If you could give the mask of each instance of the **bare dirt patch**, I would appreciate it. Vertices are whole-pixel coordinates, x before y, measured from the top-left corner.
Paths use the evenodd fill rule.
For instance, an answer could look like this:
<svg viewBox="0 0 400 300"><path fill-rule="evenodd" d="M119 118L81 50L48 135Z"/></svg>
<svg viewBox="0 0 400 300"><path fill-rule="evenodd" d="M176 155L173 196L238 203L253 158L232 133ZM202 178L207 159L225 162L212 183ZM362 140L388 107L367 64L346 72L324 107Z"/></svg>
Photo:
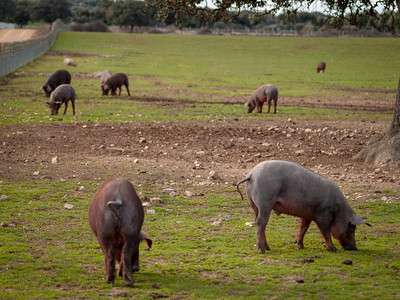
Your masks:
<svg viewBox="0 0 400 300"><path fill-rule="evenodd" d="M37 36L37 30L29 29L4 29L0 30L0 42L10 42L27 40Z"/></svg>
<svg viewBox="0 0 400 300"><path fill-rule="evenodd" d="M136 183L147 183L161 185L173 181L178 188L187 185L209 185L219 184L231 186L244 177L247 172L259 162L272 159L290 160L299 163L335 181L342 187L344 192L351 192L353 198L359 200L370 199L372 194L377 194L380 200L383 191L398 191L400 174L399 169L381 168L352 160L352 156L365 146L371 137L385 131L387 122L336 121L282 120L270 120L173 122L151 123L111 124L78 123L30 124L0 128L0 142L2 146L0 157L2 163L1 176L2 180L28 180L39 179L62 180L83 180L100 182L110 177L125 177ZM217 171L223 180L213 180L209 178L209 171ZM51 159L56 155L59 159L59 163L52 166ZM384 199L390 201L400 201L392 194Z"/></svg>

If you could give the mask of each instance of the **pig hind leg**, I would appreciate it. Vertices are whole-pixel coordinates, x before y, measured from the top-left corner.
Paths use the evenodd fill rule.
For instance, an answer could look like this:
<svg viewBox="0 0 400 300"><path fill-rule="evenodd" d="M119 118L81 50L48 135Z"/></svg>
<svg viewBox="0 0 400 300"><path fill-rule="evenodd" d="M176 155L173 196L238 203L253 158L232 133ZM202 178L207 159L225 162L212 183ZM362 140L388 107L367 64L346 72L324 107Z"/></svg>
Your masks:
<svg viewBox="0 0 400 300"><path fill-rule="evenodd" d="M115 250L113 244L110 242L108 242L104 245L102 245L102 249L104 254L104 263L106 272L107 282L108 283L113 283L115 279L115 272L116 274L115 265Z"/></svg>
<svg viewBox="0 0 400 300"><path fill-rule="evenodd" d="M260 208L255 205L253 200L250 196L249 198L250 202L253 209L255 213L255 221L257 228L257 242L258 250L259 248L261 254L265 254L265 251L270 249L266 239L265 230L268 223L271 211L271 208L267 209L262 208L262 213L260 209Z"/></svg>
<svg viewBox="0 0 400 300"><path fill-rule="evenodd" d="M122 272L125 283L129 286L133 286L132 268L132 264L133 254L138 251L139 241L140 240L136 239L128 238L124 244L122 250L121 260L123 263L123 268Z"/></svg>
<svg viewBox="0 0 400 300"><path fill-rule="evenodd" d="M308 229L311 222L312 221L308 220L301 218L299 222L298 232L296 238L295 243L298 247L300 249L304 249L303 240L304 240L304 236Z"/></svg>

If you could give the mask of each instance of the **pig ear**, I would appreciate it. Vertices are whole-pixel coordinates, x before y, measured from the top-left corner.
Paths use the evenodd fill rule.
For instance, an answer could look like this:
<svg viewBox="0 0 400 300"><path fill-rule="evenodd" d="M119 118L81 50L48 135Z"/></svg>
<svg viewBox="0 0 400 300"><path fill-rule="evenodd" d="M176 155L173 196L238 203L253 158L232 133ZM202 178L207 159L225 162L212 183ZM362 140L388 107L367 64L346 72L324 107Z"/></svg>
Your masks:
<svg viewBox="0 0 400 300"><path fill-rule="evenodd" d="M350 222L352 225L356 225L367 224L368 226L372 226L371 225L367 223L359 217L353 213L350 218Z"/></svg>
<svg viewBox="0 0 400 300"><path fill-rule="evenodd" d="M152 241L147 235L142 232L140 232L139 239L141 240L145 240L148 246L148 248L149 250L152 246Z"/></svg>
<svg viewBox="0 0 400 300"><path fill-rule="evenodd" d="M249 106L249 101L248 101L243 105L245 106Z"/></svg>

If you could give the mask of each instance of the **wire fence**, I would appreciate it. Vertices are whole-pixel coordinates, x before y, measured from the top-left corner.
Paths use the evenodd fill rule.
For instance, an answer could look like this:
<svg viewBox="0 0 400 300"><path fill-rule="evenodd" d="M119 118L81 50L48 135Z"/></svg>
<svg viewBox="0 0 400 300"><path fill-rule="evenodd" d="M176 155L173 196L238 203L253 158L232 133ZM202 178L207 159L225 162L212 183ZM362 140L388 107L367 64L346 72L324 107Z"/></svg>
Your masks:
<svg viewBox="0 0 400 300"><path fill-rule="evenodd" d="M69 27L63 24L60 20L56 20L56 21L52 23L50 31L47 34L41 35L38 37L23 41L8 42L4 42L0 43L0 77L10 73L41 55L45 53L48 50L55 40L59 31L70 31Z"/></svg>

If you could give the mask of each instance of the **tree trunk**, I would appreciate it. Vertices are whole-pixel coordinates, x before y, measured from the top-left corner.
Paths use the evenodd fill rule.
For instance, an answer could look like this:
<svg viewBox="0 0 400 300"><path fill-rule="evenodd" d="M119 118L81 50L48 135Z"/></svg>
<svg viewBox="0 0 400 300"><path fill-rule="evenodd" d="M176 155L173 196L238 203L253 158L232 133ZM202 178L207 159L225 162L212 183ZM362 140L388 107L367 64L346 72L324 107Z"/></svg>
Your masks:
<svg viewBox="0 0 400 300"><path fill-rule="evenodd" d="M392 123L387 132L383 137L377 138L372 139L367 146L356 155L355 154L354 159L363 160L368 163L373 163L378 166L385 165L394 165L400 167L400 77L399 79Z"/></svg>

